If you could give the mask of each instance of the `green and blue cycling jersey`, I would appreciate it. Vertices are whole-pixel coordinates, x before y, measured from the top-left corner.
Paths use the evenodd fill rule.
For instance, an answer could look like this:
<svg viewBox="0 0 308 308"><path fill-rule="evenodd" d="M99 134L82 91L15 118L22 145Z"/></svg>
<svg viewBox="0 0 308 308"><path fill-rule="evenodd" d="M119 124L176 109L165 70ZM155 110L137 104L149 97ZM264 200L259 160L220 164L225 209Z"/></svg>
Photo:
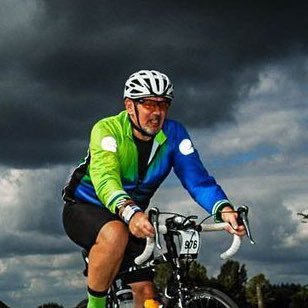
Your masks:
<svg viewBox="0 0 308 308"><path fill-rule="evenodd" d="M166 119L162 128L154 139L145 176L141 180L138 175L138 150L133 138L131 124L127 112L123 111L117 115L103 119L94 125L91 134L88 154L84 161L75 169L69 183L64 190L64 201L73 200L92 203L98 206L105 206L114 214L117 206L125 199L132 199L141 209L146 210L152 196L173 168L176 175L195 201L210 213L214 214L220 209L230 203L222 188L218 185L213 177L209 175L202 163L197 151L194 147L186 130L181 124L170 119Z"/></svg>

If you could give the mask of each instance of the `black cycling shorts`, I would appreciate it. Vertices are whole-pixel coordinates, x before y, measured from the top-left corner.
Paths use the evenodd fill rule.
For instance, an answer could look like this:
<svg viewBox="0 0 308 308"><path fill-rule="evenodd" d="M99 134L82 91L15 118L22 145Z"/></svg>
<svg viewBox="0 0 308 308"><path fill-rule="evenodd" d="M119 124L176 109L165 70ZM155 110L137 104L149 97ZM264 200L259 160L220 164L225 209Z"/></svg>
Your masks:
<svg viewBox="0 0 308 308"><path fill-rule="evenodd" d="M117 215L111 213L107 208L103 207L102 208L93 204L76 202L78 203L69 202L64 204L63 215L63 223L65 231L71 240L83 248L89 251L94 244L101 228L107 223L114 220L121 220ZM121 265L120 272L128 270L131 267L135 267L134 259L143 252L145 245L145 239L137 238L130 234L128 243L123 260ZM133 272L129 272L123 276L126 284L127 283L142 281L152 281L154 276L153 271L149 268L143 268Z"/></svg>

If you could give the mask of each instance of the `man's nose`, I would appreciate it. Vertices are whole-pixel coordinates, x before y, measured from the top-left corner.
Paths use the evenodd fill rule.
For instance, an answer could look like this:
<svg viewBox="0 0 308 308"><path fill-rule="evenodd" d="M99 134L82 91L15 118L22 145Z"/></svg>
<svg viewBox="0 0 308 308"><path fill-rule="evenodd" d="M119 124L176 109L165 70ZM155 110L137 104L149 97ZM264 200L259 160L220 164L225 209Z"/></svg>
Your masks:
<svg viewBox="0 0 308 308"><path fill-rule="evenodd" d="M153 110L152 113L159 114L160 114L161 110L161 109L159 105L160 104L156 104L153 106Z"/></svg>

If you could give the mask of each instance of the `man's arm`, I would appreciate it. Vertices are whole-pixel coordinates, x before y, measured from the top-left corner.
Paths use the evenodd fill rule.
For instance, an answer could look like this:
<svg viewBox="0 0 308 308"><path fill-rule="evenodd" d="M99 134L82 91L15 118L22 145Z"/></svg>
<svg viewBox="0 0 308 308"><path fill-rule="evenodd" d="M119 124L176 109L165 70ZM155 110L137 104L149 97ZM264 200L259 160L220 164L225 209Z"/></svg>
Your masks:
<svg viewBox="0 0 308 308"><path fill-rule="evenodd" d="M91 154L90 172L91 180L94 186L96 194L101 201L114 214L119 203L126 199L130 199L129 195L124 191L121 180L120 173L120 166L118 158L118 147L116 138L113 133L104 126L102 122L98 122L92 129L90 141L90 156Z"/></svg>
<svg viewBox="0 0 308 308"><path fill-rule="evenodd" d="M217 183L215 179L208 173L200 159L198 152L194 147L190 137L186 130L179 122L176 127L173 140L174 144L174 156L173 163L175 172L182 184L187 190L195 201L207 211L212 214L217 215L217 220L219 220L219 215L222 208L231 204L223 190Z"/></svg>
<svg viewBox="0 0 308 308"><path fill-rule="evenodd" d="M118 147L116 138L113 132L110 131L100 123L95 126L94 127L91 134L90 149L91 156L90 175L97 194L99 198L105 206L109 208L112 213L117 213L122 220L129 226L131 233L137 237L154 236L154 230L147 217L124 190L122 184L120 173L120 164L118 158Z"/></svg>

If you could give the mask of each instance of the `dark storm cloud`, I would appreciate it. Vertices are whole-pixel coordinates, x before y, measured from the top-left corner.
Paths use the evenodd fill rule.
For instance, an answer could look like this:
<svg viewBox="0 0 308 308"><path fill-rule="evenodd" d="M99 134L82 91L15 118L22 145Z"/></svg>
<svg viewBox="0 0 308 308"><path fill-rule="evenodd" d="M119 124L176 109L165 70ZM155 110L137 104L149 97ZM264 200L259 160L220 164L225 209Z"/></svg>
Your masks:
<svg viewBox="0 0 308 308"><path fill-rule="evenodd" d="M17 170L13 171L1 169L0 196L1 194L1 220L0 235L1 256L4 257L12 255L23 255L39 253L44 254L66 252L74 248L74 246L64 234L64 230L62 224L62 206L61 193L62 187L66 181L69 173L68 168L64 166L58 166L57 168L49 169L48 168L37 170Z"/></svg>
<svg viewBox="0 0 308 308"><path fill-rule="evenodd" d="M77 159L86 147L90 127L97 119L121 110L121 100L123 85L128 75L134 71L143 68L151 68L163 71L170 75L176 87L176 100L171 115L192 126L210 126L216 123L232 119L232 112L240 94L245 96L245 89L256 80L258 67L291 55L307 53L307 12L295 2L274 2L270 4L241 2L236 3L207 1L178 1L175 7L174 2L158 1L147 3L140 1L126 3L122 1L94 1L90 3L83 1L28 1L25 10L33 9L33 14L24 22L10 24L18 18L14 10L8 10L9 15L2 23L0 54L1 58L0 71L1 108L0 137L2 141L1 164L19 167L27 167L66 162ZM26 3L17 2L21 8Z"/></svg>

